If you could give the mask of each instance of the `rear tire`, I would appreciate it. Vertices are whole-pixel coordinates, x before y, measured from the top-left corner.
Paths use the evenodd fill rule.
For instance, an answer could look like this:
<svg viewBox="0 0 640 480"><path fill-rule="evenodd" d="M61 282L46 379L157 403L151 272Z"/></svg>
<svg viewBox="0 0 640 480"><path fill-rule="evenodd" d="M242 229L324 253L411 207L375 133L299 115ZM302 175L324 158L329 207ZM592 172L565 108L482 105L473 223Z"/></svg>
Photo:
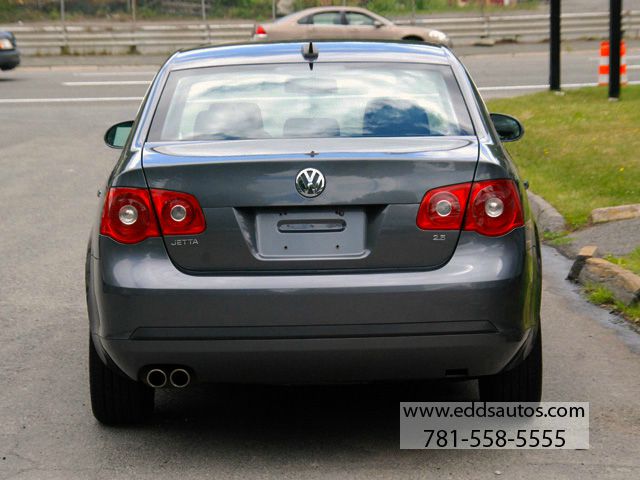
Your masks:
<svg viewBox="0 0 640 480"><path fill-rule="evenodd" d="M94 416L100 422L106 425L124 425L141 423L149 419L153 413L154 403L154 390L141 383L132 380L106 366L99 356L91 339L89 339L89 368L91 403Z"/></svg>
<svg viewBox="0 0 640 480"><path fill-rule="evenodd" d="M542 351L541 332L539 328L532 349L529 354L519 365L512 369L492 376L483 377L479 378L480 396L482 401L493 402L540 402L542 393Z"/></svg>
<svg viewBox="0 0 640 480"><path fill-rule="evenodd" d="M421 37L415 36L408 36L403 38L402 39L402 40L407 41L416 41L420 42L424 41Z"/></svg>

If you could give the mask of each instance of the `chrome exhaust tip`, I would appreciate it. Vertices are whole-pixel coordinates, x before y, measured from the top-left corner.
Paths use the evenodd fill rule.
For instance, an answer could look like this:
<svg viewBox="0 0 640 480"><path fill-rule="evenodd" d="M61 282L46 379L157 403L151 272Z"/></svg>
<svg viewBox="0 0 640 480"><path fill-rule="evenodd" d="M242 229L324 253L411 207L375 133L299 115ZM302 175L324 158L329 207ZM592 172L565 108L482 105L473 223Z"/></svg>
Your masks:
<svg viewBox="0 0 640 480"><path fill-rule="evenodd" d="M146 383L150 386L154 388L161 388L167 386L167 375L163 370L156 368L149 370L146 376Z"/></svg>
<svg viewBox="0 0 640 480"><path fill-rule="evenodd" d="M172 370L170 374L169 379L171 385L176 388L183 388L188 386L191 380L191 376L187 370L181 368L177 368Z"/></svg>

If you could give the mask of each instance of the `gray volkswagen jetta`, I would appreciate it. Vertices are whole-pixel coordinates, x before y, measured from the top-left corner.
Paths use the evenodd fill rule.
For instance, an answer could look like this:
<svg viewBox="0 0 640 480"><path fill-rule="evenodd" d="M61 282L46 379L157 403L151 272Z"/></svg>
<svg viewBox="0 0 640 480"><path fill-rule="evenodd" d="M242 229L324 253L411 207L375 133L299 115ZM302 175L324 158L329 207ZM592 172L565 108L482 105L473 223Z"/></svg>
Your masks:
<svg viewBox="0 0 640 480"><path fill-rule="evenodd" d="M91 338L89 344L91 401L96 419L107 424L134 423L148 418L153 410L155 388L186 388L196 382L329 383L459 378L478 379L483 401L538 401L541 395L540 248L524 185L501 142L516 140L524 133L519 121L505 115L489 115L465 68L447 47L386 42L323 42L234 45L176 52L154 78L135 120L114 125L105 134L107 145L124 149L103 190L86 257L86 286Z"/></svg>

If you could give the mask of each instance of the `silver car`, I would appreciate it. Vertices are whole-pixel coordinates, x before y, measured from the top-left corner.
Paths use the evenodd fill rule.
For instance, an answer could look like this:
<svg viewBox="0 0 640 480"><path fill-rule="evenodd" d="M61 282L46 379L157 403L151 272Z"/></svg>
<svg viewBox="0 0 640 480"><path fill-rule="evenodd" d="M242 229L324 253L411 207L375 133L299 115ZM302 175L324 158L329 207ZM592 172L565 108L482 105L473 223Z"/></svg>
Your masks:
<svg viewBox="0 0 640 480"><path fill-rule="evenodd" d="M255 26L253 39L257 41L312 40L328 39L353 40L394 40L423 41L436 44L451 46L450 40L446 34L437 30L414 26L398 26L388 19L363 8L351 7L318 7L303 10L283 17L272 23L259 24Z"/></svg>

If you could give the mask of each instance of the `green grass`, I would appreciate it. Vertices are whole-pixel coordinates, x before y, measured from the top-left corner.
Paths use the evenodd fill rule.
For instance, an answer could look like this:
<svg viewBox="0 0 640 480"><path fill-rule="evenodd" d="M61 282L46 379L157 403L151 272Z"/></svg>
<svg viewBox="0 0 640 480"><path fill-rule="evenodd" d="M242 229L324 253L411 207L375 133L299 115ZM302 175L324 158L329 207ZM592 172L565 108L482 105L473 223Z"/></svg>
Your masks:
<svg viewBox="0 0 640 480"><path fill-rule="evenodd" d="M432 13L463 12L474 13L478 15L482 13L497 13L507 11L527 9L536 9L539 5L539 0L522 0L515 5L507 7L492 5L483 5L476 2L470 2L466 5L462 6L458 5L457 1L441 0L416 0L415 5L415 11L416 15L420 15ZM406 16L412 14L413 6L411 0L371 0L365 5L358 1L346 1L347 5L359 6L363 6L381 15L394 16ZM303 4L316 5L320 3L311 0L306 2L297 2ZM342 0L331 2L336 5L342 5Z"/></svg>
<svg viewBox="0 0 640 480"><path fill-rule="evenodd" d="M636 203L640 200L640 109L640 86L625 86L619 102L608 102L606 88L598 87L567 91L562 96L547 92L507 99L491 100L488 104L491 111L512 114L522 121L526 130L524 138L507 146L517 165L523 179L529 180L532 190L543 197L557 208L573 229L586 224L590 211L594 208Z"/></svg>
<svg viewBox="0 0 640 480"><path fill-rule="evenodd" d="M638 247L628 255L622 257L606 256L606 259L611 262L621 266L633 272L638 275L640 275L640 247Z"/></svg>
<svg viewBox="0 0 640 480"><path fill-rule="evenodd" d="M612 304L616 301L613 293L605 287L601 286L589 286L586 290L589 301L595 304L600 305L607 305Z"/></svg>
<svg viewBox="0 0 640 480"><path fill-rule="evenodd" d="M567 245L573 242L573 239L568 236L569 232L559 232L543 231L543 240L548 243L555 246Z"/></svg>
<svg viewBox="0 0 640 480"><path fill-rule="evenodd" d="M640 304L636 304L630 306L616 300L614 294L605 287L598 285L586 285L585 291L590 302L600 306L604 306L611 309L615 312L620 314L635 324L640 326Z"/></svg>

